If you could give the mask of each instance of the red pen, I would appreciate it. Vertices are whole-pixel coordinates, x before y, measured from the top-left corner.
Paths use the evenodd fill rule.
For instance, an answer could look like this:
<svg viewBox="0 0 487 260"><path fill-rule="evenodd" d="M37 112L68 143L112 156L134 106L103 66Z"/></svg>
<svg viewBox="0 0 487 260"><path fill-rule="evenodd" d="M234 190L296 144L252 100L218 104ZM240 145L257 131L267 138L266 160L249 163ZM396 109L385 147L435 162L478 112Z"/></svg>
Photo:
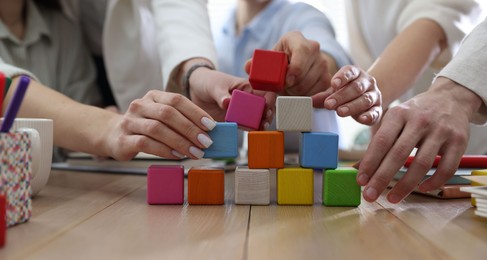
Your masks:
<svg viewBox="0 0 487 260"><path fill-rule="evenodd" d="M487 156L485 155L463 155L461 159L459 166L459 168L483 168L487 169ZM413 156L409 156L404 166L409 167L413 161L415 157ZM433 163L432 168L433 168L437 167L441 157L437 155Z"/></svg>

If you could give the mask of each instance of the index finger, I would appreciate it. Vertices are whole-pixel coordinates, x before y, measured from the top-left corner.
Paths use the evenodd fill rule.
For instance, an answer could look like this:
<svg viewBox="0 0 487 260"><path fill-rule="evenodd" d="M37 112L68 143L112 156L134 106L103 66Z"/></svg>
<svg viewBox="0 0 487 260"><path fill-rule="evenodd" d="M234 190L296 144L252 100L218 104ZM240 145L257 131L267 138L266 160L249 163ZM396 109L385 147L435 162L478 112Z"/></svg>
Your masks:
<svg viewBox="0 0 487 260"><path fill-rule="evenodd" d="M394 112L386 114L379 129L372 139L363 158L360 162L357 178L357 182L362 186L367 185L369 180L379 167L388 152L389 152L405 125L405 121L401 117L391 116Z"/></svg>
<svg viewBox="0 0 487 260"><path fill-rule="evenodd" d="M178 94L166 92L155 92L150 94L154 102L160 103L172 106L183 114L187 118L199 127L204 130L211 131L216 125L215 120L207 113L184 96Z"/></svg>
<svg viewBox="0 0 487 260"><path fill-rule="evenodd" d="M361 72L359 68L355 66L351 65L348 65L343 67L332 77L331 82L331 86L335 89L337 90L342 88L347 85L354 80L358 78L361 74Z"/></svg>
<svg viewBox="0 0 487 260"><path fill-rule="evenodd" d="M314 61L312 57L316 56L313 54L319 53L319 43L305 39L299 32L300 37L295 34L287 35L280 40L273 49L274 50L282 51L288 54L289 58L289 63L286 75L286 86L292 86L299 82L303 80L306 74L310 69Z"/></svg>

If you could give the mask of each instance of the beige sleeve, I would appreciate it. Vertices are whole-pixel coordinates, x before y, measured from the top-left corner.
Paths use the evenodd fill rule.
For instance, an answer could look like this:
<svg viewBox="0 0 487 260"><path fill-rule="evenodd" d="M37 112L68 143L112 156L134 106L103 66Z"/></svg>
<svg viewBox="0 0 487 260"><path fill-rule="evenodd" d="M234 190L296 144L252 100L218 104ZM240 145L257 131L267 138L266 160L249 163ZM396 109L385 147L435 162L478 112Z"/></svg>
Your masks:
<svg viewBox="0 0 487 260"><path fill-rule="evenodd" d="M474 29L470 35L466 37L457 55L453 59L438 75L439 76L446 77L462 85L475 93L482 98L483 104L475 116L473 123L480 124L485 124L487 121L487 75L485 72L485 68L487 68L487 20L486 20Z"/></svg>

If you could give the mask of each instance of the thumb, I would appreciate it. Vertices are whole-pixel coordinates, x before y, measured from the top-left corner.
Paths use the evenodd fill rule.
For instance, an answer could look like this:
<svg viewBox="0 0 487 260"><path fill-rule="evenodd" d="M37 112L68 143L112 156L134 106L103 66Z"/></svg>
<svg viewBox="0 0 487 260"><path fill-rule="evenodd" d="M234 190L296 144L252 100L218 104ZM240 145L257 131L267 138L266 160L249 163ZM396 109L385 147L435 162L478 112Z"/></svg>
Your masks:
<svg viewBox="0 0 487 260"><path fill-rule="evenodd" d="M250 59L246 61L244 68L247 74L250 74L250 71L252 63L252 59Z"/></svg>
<svg viewBox="0 0 487 260"><path fill-rule="evenodd" d="M219 90L214 92L214 100L216 101L219 108L225 110L228 108L231 98L231 94L227 91L225 91L221 88L219 88Z"/></svg>

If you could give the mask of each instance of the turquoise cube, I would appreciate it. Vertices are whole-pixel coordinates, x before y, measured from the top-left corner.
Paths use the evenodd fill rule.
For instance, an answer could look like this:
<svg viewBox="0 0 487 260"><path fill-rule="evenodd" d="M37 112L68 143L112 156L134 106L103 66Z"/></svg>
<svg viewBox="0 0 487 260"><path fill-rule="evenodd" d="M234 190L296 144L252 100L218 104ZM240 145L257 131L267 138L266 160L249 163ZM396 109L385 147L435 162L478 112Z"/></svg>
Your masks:
<svg viewBox="0 0 487 260"><path fill-rule="evenodd" d="M325 170L323 178L323 204L326 206L356 206L360 205L361 201L361 187L356 183L357 169L337 169L335 170Z"/></svg>
<svg viewBox="0 0 487 260"><path fill-rule="evenodd" d="M309 133L302 133L301 137L300 148L300 163L301 167L309 168L322 169L335 169L338 164L338 135L334 133L324 132L311 132Z"/></svg>
<svg viewBox="0 0 487 260"><path fill-rule="evenodd" d="M222 123L224 122L218 122L215 128L208 133L213 142L213 144L208 148L203 150L204 152L204 158L234 158L238 156L238 128L236 123L230 122Z"/></svg>

